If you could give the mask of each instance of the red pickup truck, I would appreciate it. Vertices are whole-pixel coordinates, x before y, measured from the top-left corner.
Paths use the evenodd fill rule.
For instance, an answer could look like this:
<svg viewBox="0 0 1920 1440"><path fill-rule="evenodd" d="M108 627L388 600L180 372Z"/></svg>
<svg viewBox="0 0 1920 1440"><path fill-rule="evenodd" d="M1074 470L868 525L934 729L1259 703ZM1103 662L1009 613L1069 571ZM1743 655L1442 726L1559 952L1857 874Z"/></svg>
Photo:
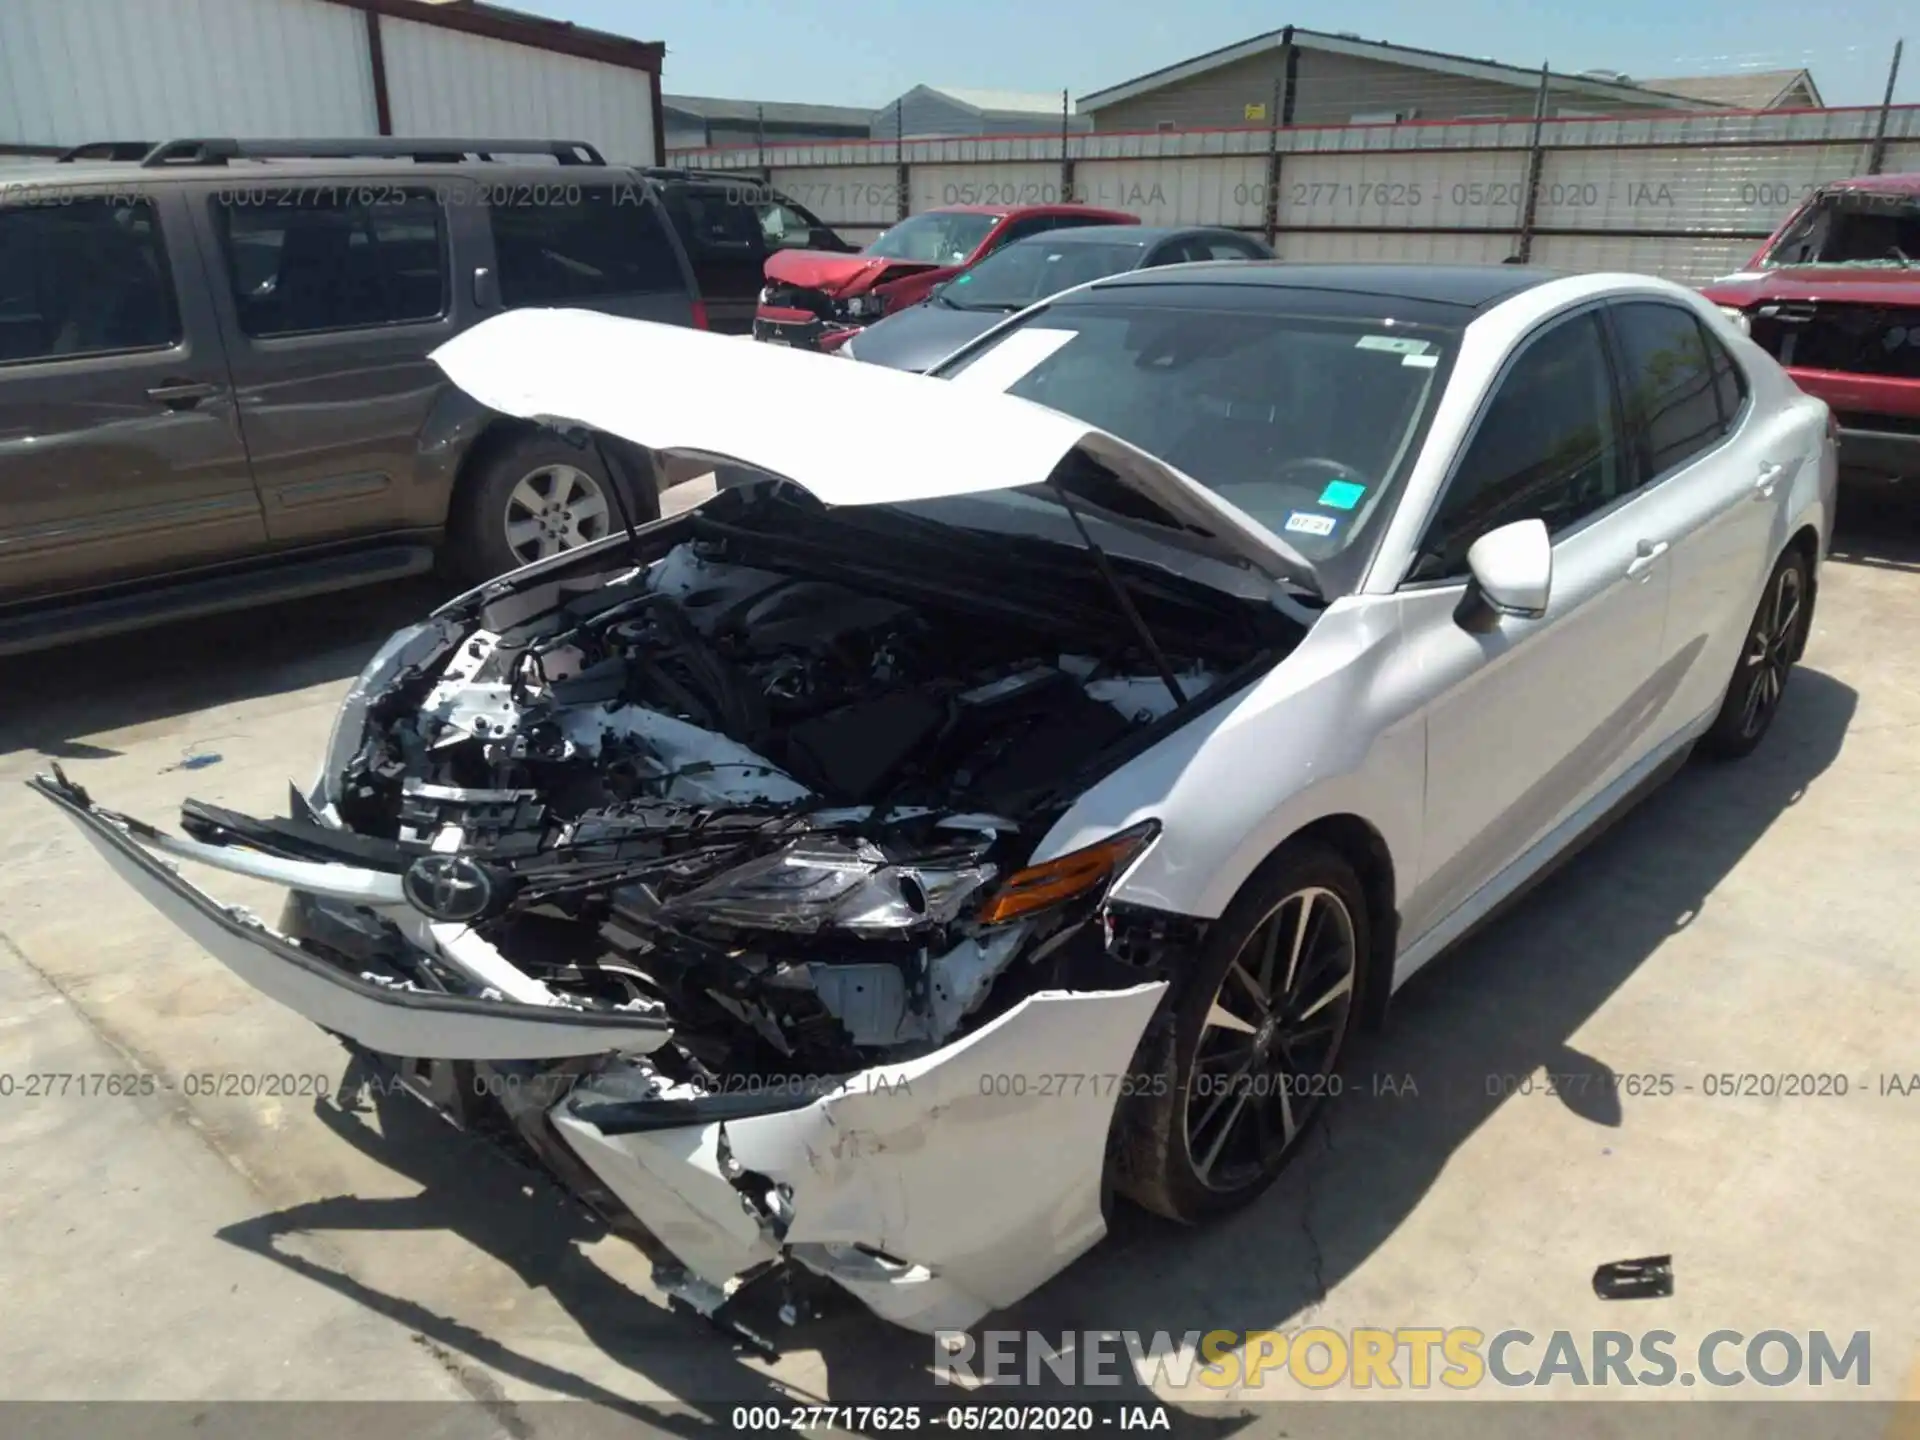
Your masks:
<svg viewBox="0 0 1920 1440"><path fill-rule="evenodd" d="M1782 363L1803 390L1829 403L1839 430L1841 466L1849 479L1920 480L1920 173L1863 177L1830 184L1816 190L1754 256L1746 270L1703 284L1702 291Z"/></svg>
<svg viewBox="0 0 1920 1440"><path fill-rule="evenodd" d="M1064 204L1015 207L957 205L927 211L899 221L856 255L793 249L769 254L753 329L756 340L826 351L835 350L868 323L923 300L935 285L1004 244L1065 226L1139 224L1138 216L1080 205Z"/></svg>

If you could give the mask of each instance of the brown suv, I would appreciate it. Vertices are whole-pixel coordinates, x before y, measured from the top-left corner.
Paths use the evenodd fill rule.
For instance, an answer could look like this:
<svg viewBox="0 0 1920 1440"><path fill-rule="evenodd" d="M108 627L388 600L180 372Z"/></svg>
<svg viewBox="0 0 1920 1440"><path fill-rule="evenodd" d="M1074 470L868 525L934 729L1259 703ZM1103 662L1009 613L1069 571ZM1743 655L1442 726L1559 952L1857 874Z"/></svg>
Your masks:
<svg viewBox="0 0 1920 1440"><path fill-rule="evenodd" d="M658 514L652 467L615 445L577 445L484 410L450 385L427 357L440 343L489 314L515 306L570 306L699 327L706 323L691 270L653 181L575 141L357 140L317 142L175 141L126 161L119 147L84 147L64 159L0 171L0 654L210 611L397 577L429 568L440 550L464 576L481 578Z"/></svg>

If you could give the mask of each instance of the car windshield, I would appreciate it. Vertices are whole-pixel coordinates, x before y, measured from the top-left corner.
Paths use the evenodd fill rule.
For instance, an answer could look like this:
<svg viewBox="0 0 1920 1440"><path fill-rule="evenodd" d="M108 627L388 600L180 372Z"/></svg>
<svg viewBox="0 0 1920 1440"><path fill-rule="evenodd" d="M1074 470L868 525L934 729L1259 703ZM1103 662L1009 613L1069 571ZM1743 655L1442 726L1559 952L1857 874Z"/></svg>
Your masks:
<svg viewBox="0 0 1920 1440"><path fill-rule="evenodd" d="M870 256L948 265L963 263L973 254L1000 217L983 213L934 211L911 217L886 230L867 247L864 253Z"/></svg>
<svg viewBox="0 0 1920 1440"><path fill-rule="evenodd" d="M1456 330L1390 318L1387 301L1364 297L1371 314L1330 313L1303 292L1299 312L1132 304L1094 292L1096 297L1046 308L933 373L948 378L979 364L985 373L972 379L1074 416L1164 460L1279 535L1316 567L1347 550L1391 509L1385 503L1410 465L1448 371Z"/></svg>
<svg viewBox="0 0 1920 1440"><path fill-rule="evenodd" d="M1905 267L1920 261L1920 194L1841 190L1818 196L1785 232L1763 262L1768 268L1799 265L1848 265Z"/></svg>
<svg viewBox="0 0 1920 1440"><path fill-rule="evenodd" d="M1139 242L1072 241L1055 237L1039 236L1010 245L984 258L959 275L938 293L940 303L963 310L1018 310L1073 286L1135 268L1145 250Z"/></svg>

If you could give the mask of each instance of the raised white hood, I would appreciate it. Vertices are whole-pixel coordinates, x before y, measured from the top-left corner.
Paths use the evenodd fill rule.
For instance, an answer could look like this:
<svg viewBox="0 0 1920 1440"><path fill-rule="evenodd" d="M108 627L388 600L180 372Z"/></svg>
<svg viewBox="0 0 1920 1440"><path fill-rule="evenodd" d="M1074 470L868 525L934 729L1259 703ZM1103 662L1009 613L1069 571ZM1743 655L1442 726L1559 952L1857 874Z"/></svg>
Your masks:
<svg viewBox="0 0 1920 1440"><path fill-rule="evenodd" d="M1180 525L1209 537L1224 553L1277 580L1317 589L1311 565L1272 531L1173 468L1109 433L986 385L943 380L713 333L575 310L523 309L492 317L436 349L431 357L459 387L490 408L515 417L587 426L649 448L725 459L790 480L830 506L917 501L1039 484L1077 447L1096 458Z"/></svg>

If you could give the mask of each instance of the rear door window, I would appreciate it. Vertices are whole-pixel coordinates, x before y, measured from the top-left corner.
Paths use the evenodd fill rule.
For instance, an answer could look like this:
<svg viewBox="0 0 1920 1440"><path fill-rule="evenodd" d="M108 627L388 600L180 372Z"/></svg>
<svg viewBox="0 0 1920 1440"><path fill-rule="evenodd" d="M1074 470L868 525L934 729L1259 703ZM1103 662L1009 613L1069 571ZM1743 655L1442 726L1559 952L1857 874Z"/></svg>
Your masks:
<svg viewBox="0 0 1920 1440"><path fill-rule="evenodd" d="M1677 470L1721 439L1733 419L1717 389L1714 350L1721 349L1689 310L1656 301L1631 301L1611 307L1621 350L1622 392L1630 431L1645 450L1650 481Z"/></svg>
<svg viewBox="0 0 1920 1440"><path fill-rule="evenodd" d="M0 364L54 360L167 348L179 342L182 333L174 289L154 207L148 199L56 198L44 203L0 208Z"/></svg>
<svg viewBox="0 0 1920 1440"><path fill-rule="evenodd" d="M656 203L637 185L569 185L557 196L505 197L492 205L489 212L503 304L508 307L557 305L630 295L684 292L686 284Z"/></svg>
<svg viewBox="0 0 1920 1440"><path fill-rule="evenodd" d="M248 188L213 200L240 330L254 339L349 330L436 320L448 311L449 276L443 209L431 192L391 190L384 187Z"/></svg>

